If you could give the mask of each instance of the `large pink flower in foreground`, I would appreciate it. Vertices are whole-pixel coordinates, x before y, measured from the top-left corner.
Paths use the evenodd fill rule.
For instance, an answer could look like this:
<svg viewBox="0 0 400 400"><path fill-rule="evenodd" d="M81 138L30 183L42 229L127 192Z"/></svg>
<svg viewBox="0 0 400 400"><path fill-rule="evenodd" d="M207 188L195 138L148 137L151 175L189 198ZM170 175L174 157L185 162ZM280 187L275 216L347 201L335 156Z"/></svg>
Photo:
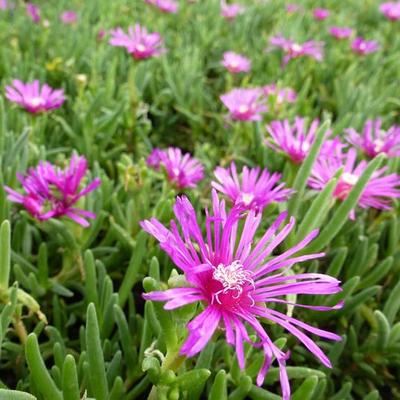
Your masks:
<svg viewBox="0 0 400 400"><path fill-rule="evenodd" d="M213 192L213 206L210 214L206 209L206 241L199 225L194 208L186 197L178 197L174 209L177 222L173 221L169 230L155 218L141 222L142 228L158 240L161 247L184 273L188 286L143 294L146 300L166 301L164 308L170 310L200 301L205 308L187 326L189 334L179 352L189 357L196 355L203 349L216 331L220 329L224 331L228 343L233 346L241 369L245 368L244 341L264 352L264 360L257 377L257 384L261 386L274 358L279 365L283 399L288 400L290 396L290 387L285 362L289 356L277 347L268 333L268 328L262 325L263 318L280 325L299 340L327 367L332 367L329 359L307 334L311 333L330 340L341 340L338 335L312 326L277 310L276 305L294 305L321 311L330 310L337 307L323 307L294 304L287 299L288 295L303 294L326 295L340 292L339 281L327 275L312 273L286 274L295 263L322 257L325 253L292 256L307 246L319 232L314 231L293 247L278 255L276 250L283 242L293 228L295 222L292 217L289 223L281 227L287 217L286 213L282 213L264 234L258 239L257 231L262 219L262 214L251 211L244 213L236 206L227 212L224 202L219 200L217 194ZM258 338L256 343L250 339L246 325L254 331Z"/></svg>
<svg viewBox="0 0 400 400"><path fill-rule="evenodd" d="M251 68L251 61L247 58L240 54L230 51L223 53L223 59L221 63L229 72L234 73L249 72Z"/></svg>
<svg viewBox="0 0 400 400"><path fill-rule="evenodd" d="M132 57L139 60L161 55L167 51L163 46L163 40L159 33L148 33L146 28L142 27L137 23L134 27L129 27L127 34L119 27L111 31L111 38L109 41L110 45L125 47L128 52L132 55Z"/></svg>
<svg viewBox="0 0 400 400"><path fill-rule="evenodd" d="M273 202L281 202L286 201L293 191L284 187L286 183L279 183L281 176L280 172L271 174L267 169L260 170L260 167L253 168L243 167L241 177L238 175L235 163L233 161L230 168L217 167L214 172L217 181L213 181L212 185L215 189L224 194L232 201L234 205L240 207L244 210L250 210L261 211L269 204Z"/></svg>
<svg viewBox="0 0 400 400"><path fill-rule="evenodd" d="M343 167L343 172L339 179L338 183L333 195L340 200L345 200L356 183L366 168L368 163L364 160L357 164L357 153L354 148L345 153L339 151L323 157L319 157L315 163L308 183L310 187L316 190L322 190L334 176L339 169ZM383 167L375 172L364 189L357 204L362 208L373 208L386 210L391 208L391 198L400 198L400 176L396 174L384 175L388 167ZM349 218L355 219L355 213L352 211Z"/></svg>
<svg viewBox="0 0 400 400"><path fill-rule="evenodd" d="M86 158L73 155L70 161L69 166L64 169L59 168L46 161L42 162L35 168L30 168L26 175L17 174L17 177L23 187L25 194L21 194L6 186L5 189L8 194L8 200L22 204L29 213L40 221L66 216L86 228L89 224L85 218L95 218L96 214L73 206L84 196L95 189L100 185L100 179L96 178L86 186L82 188L81 183L87 172L87 163Z"/></svg>
<svg viewBox="0 0 400 400"><path fill-rule="evenodd" d="M352 144L357 147L370 157L374 157L380 153L384 153L391 157L400 156L400 126L391 126L387 131L382 129L382 119L377 119L375 120L368 120L365 125L362 134L359 133L352 128L349 128L344 131L347 133L347 140Z"/></svg>
<svg viewBox="0 0 400 400"><path fill-rule="evenodd" d="M376 41L370 41L366 40L361 37L356 37L353 41L351 45L352 51L360 55L364 55L376 52L380 47L379 43Z"/></svg>
<svg viewBox="0 0 400 400"><path fill-rule="evenodd" d="M177 1L173 0L145 0L146 3L152 5L156 7L161 11L165 13L176 13L178 10L179 6Z"/></svg>
<svg viewBox="0 0 400 400"><path fill-rule="evenodd" d="M379 9L389 20L394 21L400 20L400 1L396 2L390 2L382 3L379 8Z"/></svg>
<svg viewBox="0 0 400 400"><path fill-rule="evenodd" d="M41 88L38 80L36 80L31 83L24 83L19 80L13 80L13 86L6 86L6 98L9 100L18 104L24 108L29 112L35 114L59 108L65 100L64 92L63 89L53 89L45 83Z"/></svg>

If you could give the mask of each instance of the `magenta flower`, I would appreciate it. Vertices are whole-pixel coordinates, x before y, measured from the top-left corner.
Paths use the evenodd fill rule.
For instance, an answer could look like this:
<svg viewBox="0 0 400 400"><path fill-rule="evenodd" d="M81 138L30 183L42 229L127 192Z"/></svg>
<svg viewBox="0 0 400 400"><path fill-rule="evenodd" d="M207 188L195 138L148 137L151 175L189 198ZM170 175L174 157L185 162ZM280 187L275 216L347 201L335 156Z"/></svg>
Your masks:
<svg viewBox="0 0 400 400"><path fill-rule="evenodd" d="M372 53L377 51L380 47L378 42L376 41L369 41L365 40L361 37L356 37L353 41L351 45L352 50L356 53L360 55L364 55Z"/></svg>
<svg viewBox="0 0 400 400"><path fill-rule="evenodd" d="M77 14L73 11L69 10L64 12L60 15L60 21L64 23L65 24L73 24L77 22Z"/></svg>
<svg viewBox="0 0 400 400"><path fill-rule="evenodd" d="M351 37L354 31L351 28L345 27L332 26L329 30L329 32L331 35L332 36L339 40L344 39Z"/></svg>
<svg viewBox="0 0 400 400"><path fill-rule="evenodd" d="M81 189L81 182L87 171L87 160L74 154L71 158L69 166L64 169L59 168L46 161L41 161L36 168L30 168L25 176L18 173L17 177L23 187L25 194L21 194L6 186L5 187L9 200L23 205L32 216L41 221L53 218L58 218L63 216L67 216L79 224L85 227L90 226L85 218L95 218L96 214L73 206L84 196L98 187L101 183L99 178L95 179L86 186Z"/></svg>
<svg viewBox="0 0 400 400"><path fill-rule="evenodd" d="M41 19L40 12L40 8L36 5L32 3L26 3L26 8L27 12L31 18L34 23L39 23Z"/></svg>
<svg viewBox="0 0 400 400"><path fill-rule="evenodd" d="M362 134L359 133L352 128L346 129L347 137L348 142L349 142L364 152L368 157L374 157L381 153L385 153L389 157L393 157L400 156L400 126L392 126L386 131L380 128L382 123L381 119L374 120L368 120L365 125Z"/></svg>
<svg viewBox="0 0 400 400"><path fill-rule="evenodd" d="M310 187L316 190L322 190L333 177L339 169L343 167L343 173L340 178L333 194L339 200L345 200L367 166L367 162L364 160L356 164L357 154L356 149L351 149L345 154L338 152L318 158L313 167L310 179L308 183ZM383 175L387 171L387 166L376 171L364 189L357 204L362 208L390 209L391 198L400 198L400 176L396 174ZM350 214L351 219L355 218L354 209Z"/></svg>
<svg viewBox="0 0 400 400"><path fill-rule="evenodd" d="M176 13L178 10L178 3L174 0L145 0L146 3L152 5L156 6L160 11L167 13Z"/></svg>
<svg viewBox="0 0 400 400"><path fill-rule="evenodd" d="M59 108L65 100L64 92L63 89L58 89L54 90L45 83L41 88L38 79L30 83L24 83L19 80L13 80L13 86L6 86L6 96L8 100L18 104L24 108L29 112L35 114Z"/></svg>
<svg viewBox="0 0 400 400"><path fill-rule="evenodd" d="M244 13L246 8L242 5L234 3L232 4L228 4L222 3L221 6L221 14L225 19L230 20L230 21L235 19L237 15L243 14Z"/></svg>
<svg viewBox="0 0 400 400"><path fill-rule="evenodd" d="M330 13L330 11L326 9L321 8L317 8L313 11L313 15L314 19L321 21L326 19L329 17Z"/></svg>
<svg viewBox="0 0 400 400"><path fill-rule="evenodd" d="M271 174L266 168L261 171L259 167L253 168L243 167L241 179L238 175L234 161L229 168L216 167L214 174L218 182L214 181L212 183L213 188L226 195L232 201L234 205L244 210L253 210L260 212L269 204L273 202L281 202L286 201L293 191L284 187L285 183L279 183L281 176L280 172Z"/></svg>
<svg viewBox="0 0 400 400"><path fill-rule="evenodd" d="M158 170L160 166L162 159L162 155L164 152L165 151L158 148L154 148L149 155L146 160L146 164L156 170Z"/></svg>
<svg viewBox="0 0 400 400"><path fill-rule="evenodd" d="M332 367L329 359L306 333L311 333L330 340L342 340L338 335L316 328L277 310L274 305L288 304L323 311L339 308L342 304L332 307L313 306L291 303L286 296L296 294L326 295L340 292L340 281L326 275L313 273L285 274L295 263L322 257L324 253L292 256L307 246L319 232L314 231L293 247L278 255L274 252L285 239L293 228L295 222L292 217L288 224L279 229L286 218L286 213L281 214L260 239L256 240L256 233L263 215L252 210L243 214L240 208L234 207L227 212L223 201L219 201L217 194L213 192L213 205L211 215L206 209L206 241L199 225L194 208L186 197L178 197L174 209L177 222L171 221L171 229L167 229L155 218L141 222L142 228L158 240L161 248L184 273L188 286L143 294L145 300L166 301L164 308L170 310L200 301L205 307L187 326L189 334L180 350L180 354L190 357L200 353L217 329L225 332L227 343L234 346L240 369L245 369L244 341L264 352L264 360L257 377L257 384L261 386L274 357L279 365L283 400L290 400L290 387L285 362L289 355L284 353L275 345L258 318L265 319L280 325L299 340L327 367ZM246 324L254 331L258 338L258 343L250 339ZM180 224L182 233L177 229Z"/></svg>
<svg viewBox="0 0 400 400"><path fill-rule="evenodd" d="M297 98L297 94L296 93L293 89L288 87L286 88L281 88L283 89L278 88L276 84L269 84L271 85L267 85L262 88L263 94L267 97L272 97L276 99L276 103L279 105L283 104L285 102L291 103L295 102Z"/></svg>
<svg viewBox="0 0 400 400"><path fill-rule="evenodd" d="M305 118L296 117L294 123L291 125L287 119L280 121L276 120L267 125L267 130L272 137L273 141L267 139L265 143L274 150L278 151L282 151L288 155L294 163L301 163L307 156L315 138L315 135L319 125L319 120L313 120L308 129L306 129L306 122ZM330 131L326 131L326 136L330 135Z"/></svg>
<svg viewBox="0 0 400 400"><path fill-rule="evenodd" d="M112 38L108 41L110 45L125 47L132 57L139 60L161 55L167 51L163 46L163 40L159 33L148 33L147 29L136 23L135 27L128 27L128 34L125 34L123 30L119 27L111 31Z"/></svg>
<svg viewBox="0 0 400 400"><path fill-rule="evenodd" d="M285 8L287 13L289 13L290 14L299 12L301 9L301 8L298 4L290 3L291 4L287 4Z"/></svg>
<svg viewBox="0 0 400 400"><path fill-rule="evenodd" d="M97 39L99 41L103 40L104 36L105 38L106 33L107 33L105 29L100 29L97 34L96 40Z"/></svg>
<svg viewBox="0 0 400 400"><path fill-rule="evenodd" d="M225 94L220 96L220 98L223 103L229 110L230 116L233 120L246 121L260 121L262 118L260 113L266 112L267 108L264 103L260 99L262 95L262 90L258 88L247 89L237 88Z"/></svg>
<svg viewBox="0 0 400 400"><path fill-rule="evenodd" d="M394 21L400 20L400 2L385 2L387 3L382 3L379 8L380 12L384 14L389 20Z"/></svg>
<svg viewBox="0 0 400 400"><path fill-rule="evenodd" d="M242 55L229 51L230 52L225 52L223 55L223 59L221 63L229 72L234 73L249 72L251 68L251 61L247 58Z"/></svg>
<svg viewBox="0 0 400 400"><path fill-rule="evenodd" d="M308 41L301 44L294 42L281 36L278 36L270 38L270 45L281 48L285 52L285 56L283 60L284 67L291 59L306 56L313 58L318 61L322 61L323 57L323 48L324 42ZM270 51L269 47L266 51Z"/></svg>
<svg viewBox="0 0 400 400"><path fill-rule="evenodd" d="M0 0L0 10L7 10L9 7L7 0Z"/></svg>

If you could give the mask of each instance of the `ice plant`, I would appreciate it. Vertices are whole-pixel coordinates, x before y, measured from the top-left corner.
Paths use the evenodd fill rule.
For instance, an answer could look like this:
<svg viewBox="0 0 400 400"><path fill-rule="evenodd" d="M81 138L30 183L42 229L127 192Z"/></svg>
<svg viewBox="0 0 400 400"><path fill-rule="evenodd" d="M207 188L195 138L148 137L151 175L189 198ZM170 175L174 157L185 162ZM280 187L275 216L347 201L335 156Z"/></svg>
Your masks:
<svg viewBox="0 0 400 400"><path fill-rule="evenodd" d="M163 54L166 50L163 46L163 40L159 33L148 33L147 29L137 24L133 27L129 27L127 34L119 27L111 31L111 38L109 41L110 45L125 47L129 54L131 54L133 58L140 60L145 59Z"/></svg>
<svg viewBox="0 0 400 400"><path fill-rule="evenodd" d="M358 37L353 40L353 41L351 45L352 51L360 55L364 55L376 52L380 47L378 42L376 41L368 41L362 38L363 37Z"/></svg>
<svg viewBox="0 0 400 400"><path fill-rule="evenodd" d="M348 27L344 27L332 26L329 30L330 35L340 40L342 39L346 39L352 36L354 30Z"/></svg>
<svg viewBox="0 0 400 400"><path fill-rule="evenodd" d="M7 10L9 7L7 0L0 0L0 10Z"/></svg>
<svg viewBox="0 0 400 400"><path fill-rule="evenodd" d="M269 204L273 202L283 202L291 195L292 190L284 187L285 183L279 183L281 177L280 173L271 173L266 169L261 170L259 167L251 168L244 166L240 178L237 172L236 165L232 162L230 168L217 167L214 172L217 181L212 181L212 187L225 195L232 201L234 205L240 207L244 210L250 210L261 211Z"/></svg>
<svg viewBox="0 0 400 400"><path fill-rule="evenodd" d="M234 3L230 4L225 4L227 3L223 2L221 4L221 15L226 19L231 21L235 19L237 15L243 14L246 8L242 5Z"/></svg>
<svg viewBox="0 0 400 400"><path fill-rule="evenodd" d="M90 225L86 219L87 217L92 219L96 217L94 213L75 207L78 201L87 194L97 188L100 184L100 179L96 178L86 186L82 187L82 181L86 174L87 170L87 160L83 157L78 156L74 154L71 158L69 164L66 168L62 169L46 161L41 161L36 168L30 168L25 176L18 172L17 177L26 193L22 194L6 186L5 189L8 194L9 200L23 205L32 216L41 221L53 218L59 218L63 216L67 216L82 226L86 227Z"/></svg>
<svg viewBox="0 0 400 400"><path fill-rule="evenodd" d="M262 120L261 113L266 112L267 108L261 98L262 96L262 90L258 88L245 89L241 88L236 88L231 91L220 96L220 98L223 103L229 110L230 116L233 120L246 121L257 121Z"/></svg>
<svg viewBox="0 0 400 400"><path fill-rule="evenodd" d="M173 0L146 0L144 1L148 4L153 5L159 9L161 11L165 13L176 13L178 10L178 6L179 8L177 1Z"/></svg>
<svg viewBox="0 0 400 400"><path fill-rule="evenodd" d="M36 5L32 3L27 3L26 5L26 9L28 14L31 18L34 23L39 23L41 19L40 12L40 8Z"/></svg>
<svg viewBox="0 0 400 400"><path fill-rule="evenodd" d="M369 120L365 123L362 135L352 128L346 129L347 139L350 143L357 147L370 157L374 157L380 153L385 153L387 156L392 157L400 156L400 126L392 126L387 130L383 130L381 126L383 121L380 118L375 120Z"/></svg>
<svg viewBox="0 0 400 400"><path fill-rule="evenodd" d="M65 24L73 24L77 22L77 14L73 11L69 10L64 12L60 15L60 21L64 23Z"/></svg>
<svg viewBox="0 0 400 400"><path fill-rule="evenodd" d="M293 89L288 87L284 88L280 88L275 84L272 84L262 87L263 94L267 97L272 97L275 99L276 103L280 105L284 103L285 102L291 103L295 102L297 98L297 94L296 93Z"/></svg>
<svg viewBox="0 0 400 400"><path fill-rule="evenodd" d="M318 61L322 61L323 57L323 49L324 43L311 40L300 44L293 41L285 38L281 36L275 36L270 38L270 43L272 46L281 48L285 54L283 61L283 66L285 66L291 59L306 56L313 58ZM268 52L272 49L269 48L265 50Z"/></svg>
<svg viewBox="0 0 400 400"><path fill-rule="evenodd" d="M326 19L328 18L330 14L329 10L321 8L317 8L313 11L313 15L314 19L321 21Z"/></svg>
<svg viewBox="0 0 400 400"><path fill-rule="evenodd" d="M397 2L390 2L382 3L379 8L380 12L386 16L389 20L394 21L400 20L400 3L399 1Z"/></svg>
<svg viewBox="0 0 400 400"><path fill-rule="evenodd" d="M156 170L158 170L160 166L161 162L161 158L164 152L164 151L158 148L154 148L149 155L146 160L146 164Z"/></svg>
<svg viewBox="0 0 400 400"><path fill-rule="evenodd" d="M278 348L260 319L266 319L281 326L301 342L327 367L332 367L329 359L308 335L309 333L331 340L341 340L338 335L309 325L278 310L277 305L294 305L321 311L325 311L342 306L326 307L312 306L292 303L286 296L301 294L324 295L337 293L341 290L339 281L327 275L314 273L287 274L294 264L322 257L324 253L293 256L306 247L319 232L315 230L299 243L278 255L275 251L293 229L295 222L292 217L289 223L281 227L287 217L286 213L282 213L263 235L256 241L256 233L262 219L262 214L252 210L243 214L239 206L227 211L224 203L213 191L211 212L206 210L205 224L206 236L205 241L194 208L186 197L178 197L174 207L176 219L169 230L156 219L146 220L141 223L142 228L158 240L161 248L185 275L187 286L152 292L143 295L146 300L166 301L164 308L170 310L200 301L204 308L188 325L188 337L180 349L180 354L189 357L196 355L203 349L217 330L222 330L225 334L227 343L234 346L240 369L245 368L244 341L263 352L264 360L257 377L257 384L261 386L274 358L279 366L283 400L290 400L290 387L285 362L289 356ZM251 341L246 325L257 335L257 342Z"/></svg>
<svg viewBox="0 0 400 400"><path fill-rule="evenodd" d="M64 92L63 89L53 89L45 83L40 88L40 82L36 80L30 83L24 83L19 80L13 80L13 86L6 86L6 95L7 99L18 104L24 108L29 112L35 114L48 111L59 108L65 100Z"/></svg>
<svg viewBox="0 0 400 400"><path fill-rule="evenodd" d="M230 51L223 53L223 59L221 63L229 72L234 73L249 72L251 68L251 61L247 58L240 54Z"/></svg>
<svg viewBox="0 0 400 400"><path fill-rule="evenodd" d="M268 138L265 143L274 150L282 151L288 155L294 163L300 163L305 159L308 154L315 137L319 124L319 120L313 120L307 130L307 126L305 118L296 117L294 123L292 124L286 119L282 121L276 120L272 121L267 127L267 131L271 135L272 141ZM326 135L328 136L330 132L327 130Z"/></svg>
<svg viewBox="0 0 400 400"><path fill-rule="evenodd" d="M330 155L326 154L324 157L319 157L313 167L311 176L308 182L309 186L316 190L323 190L326 185L333 177L340 168L343 168L343 172L333 193L334 197L342 201L346 199L354 186L366 168L368 163L364 160L357 163L357 151L353 148L346 153L338 151ZM373 208L386 210L391 208L391 198L400 198L400 176L394 173L385 176L388 167L383 167L375 172L364 189L359 199L358 204L361 208ZM354 209L350 214L351 219L355 218Z"/></svg>

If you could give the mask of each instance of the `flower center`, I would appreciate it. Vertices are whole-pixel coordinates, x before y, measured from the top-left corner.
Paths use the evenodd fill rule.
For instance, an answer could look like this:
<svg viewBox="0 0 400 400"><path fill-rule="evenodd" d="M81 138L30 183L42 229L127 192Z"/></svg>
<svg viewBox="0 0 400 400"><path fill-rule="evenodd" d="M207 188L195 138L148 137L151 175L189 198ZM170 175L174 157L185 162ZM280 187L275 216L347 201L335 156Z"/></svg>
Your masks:
<svg viewBox="0 0 400 400"><path fill-rule="evenodd" d="M247 206L252 202L254 198L254 194L250 193L245 193L245 192L241 194L241 202L246 206Z"/></svg>
<svg viewBox="0 0 400 400"><path fill-rule="evenodd" d="M147 49L146 48L143 44L138 44L136 47L137 51L142 52L143 52Z"/></svg>
<svg viewBox="0 0 400 400"><path fill-rule="evenodd" d="M364 42L359 45L359 49L363 51L366 50L366 43Z"/></svg>
<svg viewBox="0 0 400 400"><path fill-rule="evenodd" d="M177 177L180 175L180 171L179 169L175 167L175 168L172 169L173 174Z"/></svg>
<svg viewBox="0 0 400 400"><path fill-rule="evenodd" d="M356 184L359 178L355 175L350 173L344 172L346 173L343 173L335 189L334 196L335 196L341 200L345 200L355 184Z"/></svg>
<svg viewBox="0 0 400 400"><path fill-rule="evenodd" d="M302 46L296 43L295 43L291 46L291 50L296 53L296 52L300 52L302 50Z"/></svg>
<svg viewBox="0 0 400 400"><path fill-rule="evenodd" d="M356 184L358 180L358 177L355 175L350 173L344 172L346 173L343 173L341 178L343 182L347 184L352 185L352 186Z"/></svg>
<svg viewBox="0 0 400 400"><path fill-rule="evenodd" d="M237 60L233 60L232 62L231 60L230 66L231 64L231 68L236 68L240 65L239 64Z"/></svg>
<svg viewBox="0 0 400 400"><path fill-rule="evenodd" d="M244 114L248 112L249 110L249 106L245 104L243 104L239 106L238 110L240 114Z"/></svg>
<svg viewBox="0 0 400 400"><path fill-rule="evenodd" d="M386 143L381 139L377 138L379 139L375 139L373 143L374 147L374 151L377 153L381 152L381 151Z"/></svg>
<svg viewBox="0 0 400 400"><path fill-rule="evenodd" d="M43 98L39 97L35 97L31 98L29 102L31 106L36 107L43 105L44 105L44 101Z"/></svg>

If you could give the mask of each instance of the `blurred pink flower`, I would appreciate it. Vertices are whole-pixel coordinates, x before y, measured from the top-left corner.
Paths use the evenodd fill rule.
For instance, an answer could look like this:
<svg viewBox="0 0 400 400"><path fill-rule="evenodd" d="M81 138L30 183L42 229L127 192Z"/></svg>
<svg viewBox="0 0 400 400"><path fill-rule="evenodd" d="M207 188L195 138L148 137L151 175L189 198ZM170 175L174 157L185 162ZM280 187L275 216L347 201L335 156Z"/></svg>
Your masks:
<svg viewBox="0 0 400 400"><path fill-rule="evenodd" d="M351 37L354 31L351 28L345 27L332 26L329 30L329 33L334 37L337 39L345 39Z"/></svg>
<svg viewBox="0 0 400 400"><path fill-rule="evenodd" d="M360 55L364 55L376 52L380 47L378 42L376 41L369 41L365 40L361 37L356 37L353 41L351 45L352 50L356 53Z"/></svg>
<svg viewBox="0 0 400 400"><path fill-rule="evenodd" d="M326 9L320 8L316 8L315 10L314 8L313 15L314 19L321 21L326 19L329 17L330 13L330 11Z"/></svg>
<svg viewBox="0 0 400 400"><path fill-rule="evenodd" d="M31 18L34 23L39 23L41 19L40 12L40 8L36 5L32 3L26 3L26 8L27 12Z"/></svg>
<svg viewBox="0 0 400 400"><path fill-rule="evenodd" d="M236 18L236 16L244 13L246 8L242 5L234 3L232 4L227 4L223 2L221 4L221 14L224 18L228 20L232 20Z"/></svg>
<svg viewBox="0 0 400 400"><path fill-rule="evenodd" d="M146 164L156 170L160 170L159 169L162 159L162 155L164 152L165 151L158 148L154 148L149 155L146 160Z"/></svg>
<svg viewBox="0 0 400 400"><path fill-rule="evenodd" d="M146 3L152 5L156 6L160 11L167 13L176 13L178 10L179 5L178 5L177 1L173 0L145 0Z"/></svg>
<svg viewBox="0 0 400 400"><path fill-rule="evenodd" d="M297 94L296 93L293 89L288 87L284 88L278 88L276 84L272 84L262 87L263 94L268 97L272 97L275 98L276 104L280 105L284 103L285 102L291 103L295 102L297 98Z"/></svg>
<svg viewBox="0 0 400 400"><path fill-rule="evenodd" d="M400 20L400 2L385 2L387 3L382 3L379 8L380 12L384 14L389 20L394 21Z"/></svg>
<svg viewBox="0 0 400 400"><path fill-rule="evenodd" d="M100 29L97 34L97 37L96 37L98 41L100 41L104 38L107 33L108 32L104 29Z"/></svg>
<svg viewBox="0 0 400 400"><path fill-rule="evenodd" d="M7 0L0 0L0 10L8 10L6 9L11 8L11 6L9 7Z"/></svg>
<svg viewBox="0 0 400 400"><path fill-rule="evenodd" d="M73 11L71 10L63 12L60 16L60 21L64 23L65 24L72 24L77 22L77 14Z"/></svg>
<svg viewBox="0 0 400 400"><path fill-rule="evenodd" d="M285 8L287 13L292 14L292 13L296 13L300 11L302 9L300 5L292 3L288 4L287 4Z"/></svg>
<svg viewBox="0 0 400 400"><path fill-rule="evenodd" d="M240 54L238 54L234 52L228 51L230 52L225 52L223 55L223 59L221 63L228 71L232 73L249 72L251 68L251 61L247 58Z"/></svg>

